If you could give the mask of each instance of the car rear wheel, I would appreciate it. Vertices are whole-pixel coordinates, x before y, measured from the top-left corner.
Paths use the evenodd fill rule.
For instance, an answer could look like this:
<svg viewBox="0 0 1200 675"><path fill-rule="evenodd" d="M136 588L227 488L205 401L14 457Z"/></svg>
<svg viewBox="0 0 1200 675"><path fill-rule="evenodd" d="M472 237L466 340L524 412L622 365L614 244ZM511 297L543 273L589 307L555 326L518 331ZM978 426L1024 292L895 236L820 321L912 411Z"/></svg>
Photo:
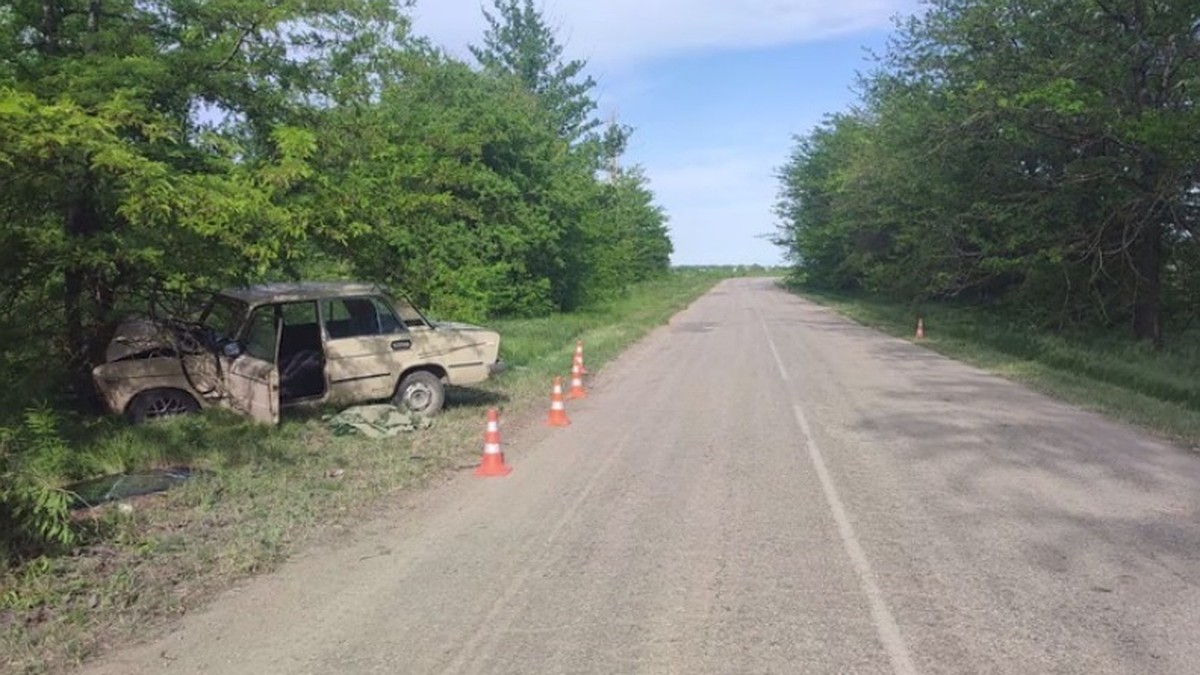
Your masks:
<svg viewBox="0 0 1200 675"><path fill-rule="evenodd" d="M154 420L168 418L196 412L201 408L191 395L184 391L176 389L163 388L150 390L139 393L129 405L128 414L131 421L135 424L142 424Z"/></svg>
<svg viewBox="0 0 1200 675"><path fill-rule="evenodd" d="M395 405L407 411L424 416L432 416L441 410L445 399L445 391L441 379L436 375L427 371L416 371L404 377L397 388L394 398Z"/></svg>

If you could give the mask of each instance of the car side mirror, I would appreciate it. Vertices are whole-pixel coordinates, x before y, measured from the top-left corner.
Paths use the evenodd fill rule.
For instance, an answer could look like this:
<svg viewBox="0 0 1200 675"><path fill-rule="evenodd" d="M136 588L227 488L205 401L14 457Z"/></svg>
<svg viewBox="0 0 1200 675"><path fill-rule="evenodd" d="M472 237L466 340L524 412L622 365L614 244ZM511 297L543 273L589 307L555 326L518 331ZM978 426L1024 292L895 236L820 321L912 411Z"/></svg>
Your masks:
<svg viewBox="0 0 1200 675"><path fill-rule="evenodd" d="M229 341L222 346L222 352L225 357L232 359L239 357L243 353L243 349L239 342L235 341Z"/></svg>

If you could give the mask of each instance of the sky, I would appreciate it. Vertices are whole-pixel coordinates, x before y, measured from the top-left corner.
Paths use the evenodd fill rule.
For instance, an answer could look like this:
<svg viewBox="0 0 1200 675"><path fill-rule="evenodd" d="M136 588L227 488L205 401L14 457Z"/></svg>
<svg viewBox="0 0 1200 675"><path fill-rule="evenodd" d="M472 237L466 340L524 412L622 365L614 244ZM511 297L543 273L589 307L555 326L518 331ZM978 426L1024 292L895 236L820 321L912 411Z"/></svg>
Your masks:
<svg viewBox="0 0 1200 675"><path fill-rule="evenodd" d="M612 114L635 129L624 163L642 165L659 204L667 213L674 247L673 264L782 264L781 251L764 238L777 228L773 208L778 187L776 171L785 162L797 135L809 132L827 114L845 110L856 101L856 75L871 69L870 52L882 53L895 16L913 11L913 0L543 0L541 11L566 49L566 57L587 60L587 72L597 81L598 115L606 119ZM480 44L485 24L480 7L492 0L419 0L412 11L414 30L468 60L467 44Z"/></svg>

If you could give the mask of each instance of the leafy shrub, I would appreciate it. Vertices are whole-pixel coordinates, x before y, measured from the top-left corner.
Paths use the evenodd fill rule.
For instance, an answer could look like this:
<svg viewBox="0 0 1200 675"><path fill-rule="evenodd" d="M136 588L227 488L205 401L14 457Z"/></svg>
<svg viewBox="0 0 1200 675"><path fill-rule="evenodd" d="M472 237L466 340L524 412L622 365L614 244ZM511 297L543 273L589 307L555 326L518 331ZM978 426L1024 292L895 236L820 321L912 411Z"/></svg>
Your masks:
<svg viewBox="0 0 1200 675"><path fill-rule="evenodd" d="M68 446L61 436L57 416L45 407L27 410L20 424L12 427L0 427L0 558L6 559L71 545L75 539L69 516L69 495L58 486L69 458Z"/></svg>

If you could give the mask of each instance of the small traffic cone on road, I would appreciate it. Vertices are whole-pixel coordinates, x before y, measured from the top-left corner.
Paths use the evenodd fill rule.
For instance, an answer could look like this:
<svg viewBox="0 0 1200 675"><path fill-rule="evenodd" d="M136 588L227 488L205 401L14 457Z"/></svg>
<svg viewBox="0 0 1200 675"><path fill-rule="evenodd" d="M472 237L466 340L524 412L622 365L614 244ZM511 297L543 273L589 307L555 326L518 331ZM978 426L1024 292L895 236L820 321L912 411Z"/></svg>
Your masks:
<svg viewBox="0 0 1200 675"><path fill-rule="evenodd" d="M583 348L583 344L582 340L577 340L575 352L573 359L573 363L578 364L580 372L583 376L589 373L584 365Z"/></svg>
<svg viewBox="0 0 1200 675"><path fill-rule="evenodd" d="M512 473L512 468L505 463L501 448L498 413L494 407L487 411L487 419L484 437L484 445L482 461L475 471L475 475L483 477L501 477Z"/></svg>
<svg viewBox="0 0 1200 675"><path fill-rule="evenodd" d="M547 421L547 426L558 427L564 427L571 424L566 414L562 388L562 377L555 377L552 392L550 409Z"/></svg>
<svg viewBox="0 0 1200 675"><path fill-rule="evenodd" d="M567 394L567 399L582 399L587 397L586 391L583 384L582 365L577 361L572 368L572 376L569 390Z"/></svg>
<svg viewBox="0 0 1200 675"><path fill-rule="evenodd" d="M918 318L916 333L917 340L925 338L925 330L923 320L923 318Z"/></svg>

